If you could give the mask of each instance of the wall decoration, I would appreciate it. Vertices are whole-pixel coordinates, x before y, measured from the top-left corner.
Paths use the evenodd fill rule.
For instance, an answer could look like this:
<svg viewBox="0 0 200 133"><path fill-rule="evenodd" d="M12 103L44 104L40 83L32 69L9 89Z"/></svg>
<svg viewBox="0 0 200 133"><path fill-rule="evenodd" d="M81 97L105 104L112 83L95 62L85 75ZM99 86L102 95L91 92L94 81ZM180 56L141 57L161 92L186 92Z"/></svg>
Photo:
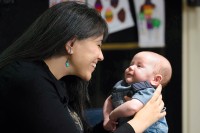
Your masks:
<svg viewBox="0 0 200 133"><path fill-rule="evenodd" d="M164 47L165 45L165 22L164 2L164 0L134 0L135 9L137 24L138 29L139 47Z"/></svg>
<svg viewBox="0 0 200 133"><path fill-rule="evenodd" d="M130 9L128 0L87 0L87 3L95 8L100 12L101 12L102 17L106 20L108 24L109 32L110 33L118 32L118 31L126 29L134 26L134 21L132 17Z"/></svg>

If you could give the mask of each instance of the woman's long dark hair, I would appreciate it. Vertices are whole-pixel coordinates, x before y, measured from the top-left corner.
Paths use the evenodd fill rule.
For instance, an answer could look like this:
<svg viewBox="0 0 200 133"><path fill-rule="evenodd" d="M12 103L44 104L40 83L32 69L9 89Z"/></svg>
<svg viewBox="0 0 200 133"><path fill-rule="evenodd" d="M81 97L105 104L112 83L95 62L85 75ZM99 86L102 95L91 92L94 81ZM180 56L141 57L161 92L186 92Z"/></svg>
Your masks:
<svg viewBox="0 0 200 133"><path fill-rule="evenodd" d="M10 63L16 60L27 60L32 61L39 60L43 60L48 58L54 56L66 55L65 45L68 41L74 37L80 40L85 39L91 37L96 37L104 35L104 39L107 37L108 31L107 25L105 21L98 12L94 9L90 8L86 5L82 3L78 3L70 1L66 1L68 2L63 2L55 5L44 12L28 29L23 35L5 50L3 52L0 56L0 69ZM88 83L77 77L72 76L70 78L65 79L67 87L66 86L70 100L69 105L78 113L84 124L84 120L83 111L85 106L85 102L88 100L88 92L87 94Z"/></svg>
<svg viewBox="0 0 200 133"><path fill-rule="evenodd" d="M63 2L55 5L44 12L28 29L24 34L5 50L3 52L0 56L0 68L1 68L11 62L17 60L43 60L52 56L54 56L66 54L65 48L65 44L71 39L75 37L80 40L85 39L89 37L104 35L104 38L107 38L108 30L106 22L96 10L92 8L90 8L86 5L82 3L73 2L67 1L69 2Z"/></svg>
<svg viewBox="0 0 200 133"><path fill-rule="evenodd" d="M90 132L90 127L87 123L85 117L85 112L84 112L88 104L89 106L90 102L88 91L88 87L89 83L88 81L85 81L76 76L72 76L70 75L62 78L61 81L64 81L66 87L69 100L68 103L71 108L79 115L84 127L84 132Z"/></svg>

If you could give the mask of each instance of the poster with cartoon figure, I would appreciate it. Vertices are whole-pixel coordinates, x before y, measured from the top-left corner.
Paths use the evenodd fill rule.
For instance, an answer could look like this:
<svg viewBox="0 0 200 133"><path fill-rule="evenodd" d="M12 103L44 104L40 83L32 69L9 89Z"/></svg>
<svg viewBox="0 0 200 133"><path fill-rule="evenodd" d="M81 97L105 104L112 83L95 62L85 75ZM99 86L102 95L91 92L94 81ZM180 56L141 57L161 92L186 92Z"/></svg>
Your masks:
<svg viewBox="0 0 200 133"><path fill-rule="evenodd" d="M165 19L164 4L164 0L132 0L134 1L136 17L137 22L138 32L139 47L164 47L165 45Z"/></svg>
<svg viewBox="0 0 200 133"><path fill-rule="evenodd" d="M49 0L49 7L53 7L52 6L61 2L70 1L78 1L85 2L85 0Z"/></svg>
<svg viewBox="0 0 200 133"><path fill-rule="evenodd" d="M87 0L87 3L91 6L98 10L101 14L102 16L106 21L108 25L109 30L109 34L110 33L118 32L118 31L126 29L134 26L134 21L132 17L130 9L128 0Z"/></svg>

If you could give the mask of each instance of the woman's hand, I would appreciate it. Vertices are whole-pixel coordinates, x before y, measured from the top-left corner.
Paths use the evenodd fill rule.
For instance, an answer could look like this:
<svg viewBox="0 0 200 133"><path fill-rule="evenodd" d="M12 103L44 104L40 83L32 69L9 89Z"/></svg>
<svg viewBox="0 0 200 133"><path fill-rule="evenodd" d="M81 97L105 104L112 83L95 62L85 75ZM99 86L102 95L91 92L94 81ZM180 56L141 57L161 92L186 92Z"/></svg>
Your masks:
<svg viewBox="0 0 200 133"><path fill-rule="evenodd" d="M112 105L111 96L110 96L105 100L103 108L103 115L104 119L103 126L105 130L109 131L113 131L117 128L116 127L117 122L113 121L112 122L109 118L109 116L113 109Z"/></svg>
<svg viewBox="0 0 200 133"><path fill-rule="evenodd" d="M137 112L133 119L128 122L133 128L134 129L136 133L141 133L154 123L166 115L165 109L163 112L162 110L164 107L164 103L162 99L161 90L162 92L162 87L163 86L159 85L154 93L154 95L153 96L141 110Z"/></svg>

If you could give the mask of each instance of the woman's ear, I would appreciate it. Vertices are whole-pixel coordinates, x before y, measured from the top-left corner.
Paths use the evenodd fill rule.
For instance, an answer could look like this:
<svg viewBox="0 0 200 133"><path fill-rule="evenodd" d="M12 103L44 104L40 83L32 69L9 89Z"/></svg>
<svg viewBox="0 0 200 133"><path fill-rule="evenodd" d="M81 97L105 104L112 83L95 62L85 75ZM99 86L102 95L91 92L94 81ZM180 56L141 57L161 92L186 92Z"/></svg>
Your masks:
<svg viewBox="0 0 200 133"><path fill-rule="evenodd" d="M154 76L153 80L149 81L151 82L151 85L156 86L157 86L161 83L162 79L162 75L158 74Z"/></svg>
<svg viewBox="0 0 200 133"><path fill-rule="evenodd" d="M73 54L73 46L76 39L75 37L71 39L65 44L65 48L68 54Z"/></svg>

